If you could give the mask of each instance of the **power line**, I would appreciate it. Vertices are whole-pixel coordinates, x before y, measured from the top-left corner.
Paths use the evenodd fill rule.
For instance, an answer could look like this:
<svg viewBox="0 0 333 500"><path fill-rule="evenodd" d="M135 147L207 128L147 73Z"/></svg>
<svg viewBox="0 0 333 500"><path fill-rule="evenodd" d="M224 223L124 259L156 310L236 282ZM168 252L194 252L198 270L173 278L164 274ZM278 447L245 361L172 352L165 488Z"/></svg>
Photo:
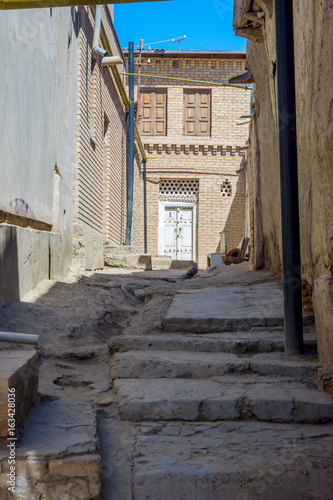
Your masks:
<svg viewBox="0 0 333 500"><path fill-rule="evenodd" d="M243 90L251 90L251 87L247 86L236 85L223 83L206 81L202 80L197 80L185 78L182 78L166 76L156 75L132 73L123 72L119 72L120 75L131 76L147 78L166 79L166 80L181 81L187 82L204 84L212 86L217 86L230 87L237 88Z"/></svg>

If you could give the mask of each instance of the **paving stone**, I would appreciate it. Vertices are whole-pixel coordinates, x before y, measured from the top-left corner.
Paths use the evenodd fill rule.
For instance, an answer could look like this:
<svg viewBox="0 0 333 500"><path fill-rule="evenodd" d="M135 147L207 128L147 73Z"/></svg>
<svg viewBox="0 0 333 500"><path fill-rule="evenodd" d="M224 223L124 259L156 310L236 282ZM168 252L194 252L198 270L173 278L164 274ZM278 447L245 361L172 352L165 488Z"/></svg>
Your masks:
<svg viewBox="0 0 333 500"><path fill-rule="evenodd" d="M91 405L61 401L44 402L33 408L28 417L24 429L24 434L21 442L16 441L16 487L15 498L26 500L38 500L43 497L49 500L67 499L88 500L100 500L102 491L102 471L101 460L98 449L97 423L95 410ZM8 450L5 446L0 452L0 470L4 473L8 473ZM3 480L0 476L0 489Z"/></svg>
<svg viewBox="0 0 333 500"><path fill-rule="evenodd" d="M70 452L74 454L79 454L96 453L97 447L97 427L95 409L90 405L76 403L57 401L42 403L32 409L24 427L24 438L17 450L17 456L26 457L32 454L36 457L45 457L64 456Z"/></svg>
<svg viewBox="0 0 333 500"><path fill-rule="evenodd" d="M240 376L229 375L212 380L188 379L115 379L114 386L117 394L120 414L123 420L140 421L149 419L164 420L178 419L191 421L196 420L204 420L208 421L233 419L254 418L261 420L290 422L294 420L302 422L314 423L333 420L333 400L329 395L300 381L290 380L286 378L249 375L244 379Z"/></svg>
<svg viewBox="0 0 333 500"><path fill-rule="evenodd" d="M333 425L314 426L291 424L274 424L255 422L226 422L223 426L213 423L207 428L202 429L200 424L183 424L186 429L193 428L193 435L170 436L167 431L168 424L159 429L147 423L145 429L141 426L135 445L133 499L140 500L152 499L157 500L189 500L215 500L219 499L242 500L320 499L325 500L333 497L333 485L331 469L331 460L333 448Z"/></svg>
<svg viewBox="0 0 333 500"><path fill-rule="evenodd" d="M111 378L194 378L209 378L215 376L220 376L230 372L247 373L253 372L268 375L276 375L300 377L313 377L314 370L322 365L305 359L297 359L291 360L286 356L279 353L259 354L252 356L242 357L235 354L221 352L209 353L202 352L164 351L129 351L124 353L117 353L113 355L111 363Z"/></svg>
<svg viewBox="0 0 333 500"><path fill-rule="evenodd" d="M112 353L133 350L159 350L170 351L174 350L208 352L254 353L280 351L284 351L284 333L282 329L275 329L262 328L245 332L220 332L214 333L196 334L173 332L164 333L156 332L156 334L142 335L123 335L112 337L109 342L109 348ZM304 339L305 345L308 350L316 350L316 337L312 332L304 330Z"/></svg>
<svg viewBox="0 0 333 500"><path fill-rule="evenodd" d="M283 295L282 290L274 283L267 283L263 284L252 284L246 287L242 285L225 285L218 287L207 287L195 290L182 290L176 294L163 323L163 330L168 331L178 331L194 333L237 330L248 330L252 327L262 327L283 326L284 322ZM306 321L312 321L312 318L305 317Z"/></svg>

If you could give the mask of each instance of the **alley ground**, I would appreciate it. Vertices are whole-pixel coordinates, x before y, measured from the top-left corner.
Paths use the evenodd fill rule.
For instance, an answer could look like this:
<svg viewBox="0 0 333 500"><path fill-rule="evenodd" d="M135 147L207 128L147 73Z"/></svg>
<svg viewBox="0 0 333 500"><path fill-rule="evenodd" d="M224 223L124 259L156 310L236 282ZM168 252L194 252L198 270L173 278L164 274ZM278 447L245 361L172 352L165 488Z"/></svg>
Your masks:
<svg viewBox="0 0 333 500"><path fill-rule="evenodd" d="M39 334L40 370L39 387L40 399L27 420L18 454L24 464L18 480L18 498L33 500L86 500L99 498L101 479L99 469L101 459L103 474L103 499L110 500L245 500L255 499L296 500L333 499L332 453L333 449L333 401L329 395L319 390L316 375L321 367L316 355L316 339L310 316L304 316L306 352L304 356L286 357L283 352L283 298L279 280L264 271L252 272L248 264L215 268L201 273L192 280L181 280L184 271L174 270L135 272L107 269L97 273L71 277L61 282L44 281L22 300L1 311L0 318L1 330ZM0 498L11 498L2 488ZM2 351L12 347L3 343Z"/></svg>

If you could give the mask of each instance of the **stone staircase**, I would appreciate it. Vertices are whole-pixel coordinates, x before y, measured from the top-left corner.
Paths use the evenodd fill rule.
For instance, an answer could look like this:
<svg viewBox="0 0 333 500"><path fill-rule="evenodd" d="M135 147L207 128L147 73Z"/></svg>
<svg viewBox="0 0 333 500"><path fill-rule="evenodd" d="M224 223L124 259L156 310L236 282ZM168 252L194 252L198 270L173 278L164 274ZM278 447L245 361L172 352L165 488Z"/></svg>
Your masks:
<svg viewBox="0 0 333 500"><path fill-rule="evenodd" d="M138 432L133 477L133 500L153 499L158 500L207 500L211 499L244 500L257 498L274 499L333 498L332 475L326 468L330 462L333 450L333 399L319 389L315 374L320 367L316 354L316 340L310 328L305 331L306 355L287 357L283 352L283 329L265 327L243 331L189 334L178 331L145 336L140 335L114 337L110 343L112 358L110 373L120 418L124 421L132 422Z"/></svg>

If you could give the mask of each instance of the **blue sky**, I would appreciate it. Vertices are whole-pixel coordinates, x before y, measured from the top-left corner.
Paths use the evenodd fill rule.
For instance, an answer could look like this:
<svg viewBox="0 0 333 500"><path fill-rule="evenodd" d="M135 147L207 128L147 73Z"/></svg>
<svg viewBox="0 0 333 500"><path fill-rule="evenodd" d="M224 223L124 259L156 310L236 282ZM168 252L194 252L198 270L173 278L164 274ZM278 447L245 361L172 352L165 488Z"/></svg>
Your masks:
<svg viewBox="0 0 333 500"><path fill-rule="evenodd" d="M129 41L133 41L135 45L139 44L140 39L143 38L145 44L180 37L186 35L186 40L181 42L181 49L218 50L245 50L247 40L234 36L232 25L233 0L169 0L171 1L146 2L115 5L115 25L122 47L127 47ZM152 48L178 49L178 43L164 42L164 43L151 45ZM144 48L149 48L146 44Z"/></svg>

